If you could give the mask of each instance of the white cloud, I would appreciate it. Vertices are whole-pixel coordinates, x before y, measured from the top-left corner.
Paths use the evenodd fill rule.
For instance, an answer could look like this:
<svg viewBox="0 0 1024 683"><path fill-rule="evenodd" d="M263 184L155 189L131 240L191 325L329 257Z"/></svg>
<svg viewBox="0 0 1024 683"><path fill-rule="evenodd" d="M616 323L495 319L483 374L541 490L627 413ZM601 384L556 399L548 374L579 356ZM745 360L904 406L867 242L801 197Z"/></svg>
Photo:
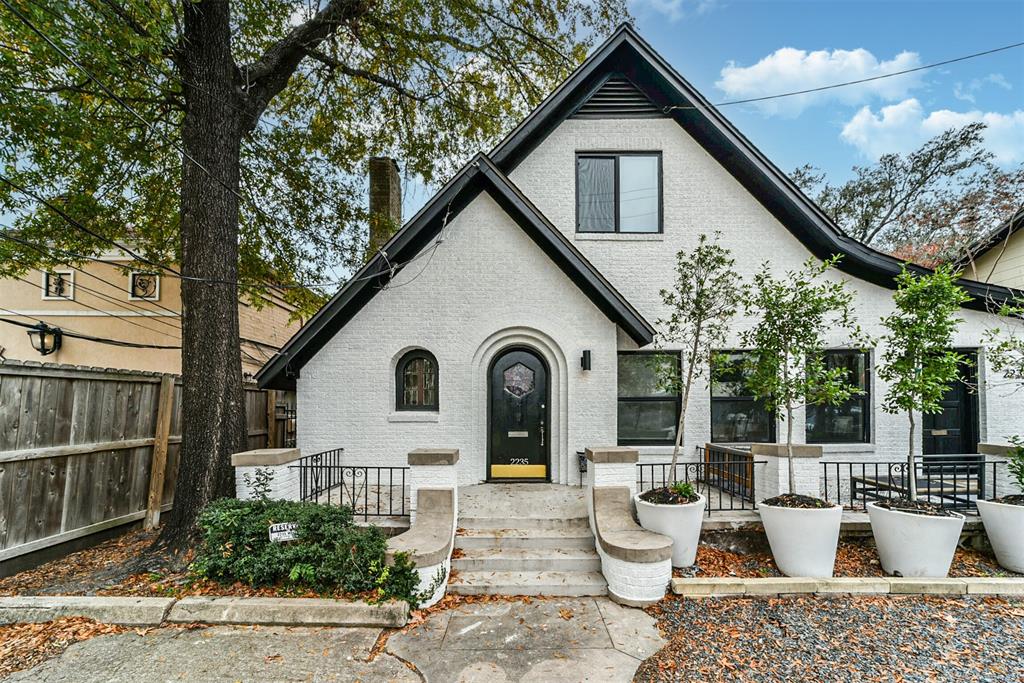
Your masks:
<svg viewBox="0 0 1024 683"><path fill-rule="evenodd" d="M810 52L789 47L776 50L752 66L744 67L731 62L721 70L721 78L715 84L731 100L752 98L803 90L873 77L914 68L921 65L918 53L904 51L889 60L881 61L870 52L862 48L851 50L821 50ZM793 116L816 104L838 101L847 104L861 104L873 98L890 101L905 97L911 89L921 85L920 76L915 73L876 80L829 90L764 101L755 104L765 113Z"/></svg>
<svg viewBox="0 0 1024 683"><path fill-rule="evenodd" d="M986 85L990 84L995 85L1005 90L1012 90L1012 86L1001 73L993 73L981 78L974 78L965 85L961 81L954 84L954 97L960 100L975 103L975 98L974 93Z"/></svg>
<svg viewBox="0 0 1024 683"><path fill-rule="evenodd" d="M650 10L667 18L672 22L678 21L687 16L701 15L719 6L719 0L630 0L629 4L634 13L639 13L645 10Z"/></svg>
<svg viewBox="0 0 1024 683"><path fill-rule="evenodd" d="M883 154L893 152L905 153L917 148L925 141L951 128L963 126L973 122L984 122L987 127L984 134L985 144L1000 165L1011 165L1024 161L1024 109L1007 114L975 110L964 112L956 112L946 109L926 113L918 100L911 98L893 105L882 107L876 115L869 106L862 107L845 125L841 134L843 140L854 146L869 158L876 159Z"/></svg>

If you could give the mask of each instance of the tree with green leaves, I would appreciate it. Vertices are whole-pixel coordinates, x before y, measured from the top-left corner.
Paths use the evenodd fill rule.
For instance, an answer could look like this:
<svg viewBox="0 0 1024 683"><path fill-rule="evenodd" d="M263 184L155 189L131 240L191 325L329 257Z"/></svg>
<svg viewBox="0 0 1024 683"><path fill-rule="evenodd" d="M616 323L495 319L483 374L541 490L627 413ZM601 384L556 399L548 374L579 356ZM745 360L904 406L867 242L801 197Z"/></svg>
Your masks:
<svg viewBox="0 0 1024 683"><path fill-rule="evenodd" d="M431 182L445 178L472 153L494 141L578 65L593 41L627 16L624 0L566 0L555 3L525 3L508 0L385 0L309 0L286 2L259 0L0 0L0 213L15 216L0 240L0 277L87 259L115 247L129 247L141 266L182 280L183 439L175 505L164 526L161 541L173 549L189 546L198 510L208 501L233 491L229 454L245 447L244 405L238 347L237 300L278 284L306 313L322 299L314 285L324 282L333 267L359 263L366 240L363 169L372 155L396 156L409 174Z"/></svg>
<svg viewBox="0 0 1024 683"><path fill-rule="evenodd" d="M795 490L793 459L793 419L795 409L808 405L837 405L860 393L860 389L852 383L846 368L828 367L825 358L825 335L844 335L851 345L862 348L869 343L856 321L853 309L854 293L847 289L843 280L827 280L822 277L842 258L837 255L823 261L810 258L799 271L788 271L782 279L773 275L769 264L765 263L745 292L745 309L747 314L755 317L755 325L741 334L743 345L752 349L744 363L749 389L774 417L786 421L789 494Z"/></svg>
<svg viewBox="0 0 1024 683"><path fill-rule="evenodd" d="M712 241L705 233L699 236L697 245L692 252L679 251L676 256L676 280L672 289L661 289L660 295L669 312L668 317L656 321L659 331L656 341L659 347L669 346L681 353L681 373L674 366L671 373L660 373L660 384L681 396L680 410L670 468L670 480L675 482L678 456L684 439L687 407L694 383L710 369L715 351L724 345L729 329L729 324L737 312L741 292L740 277L735 271L735 262L729 250L718 243L719 232Z"/></svg>
<svg viewBox="0 0 1024 683"><path fill-rule="evenodd" d="M810 165L796 169L791 177L847 234L857 240L905 259L930 266L965 256L970 245L996 228L1017 210L1024 192L1024 163L1004 169L994 163L994 155L984 145L985 123L972 123L959 128L952 128L927 141L919 148L906 154L884 154L872 165L854 167L852 179L837 185L829 182L824 172Z"/></svg>
<svg viewBox="0 0 1024 683"><path fill-rule="evenodd" d="M958 315L960 306L972 299L956 284L957 276L949 267L942 266L931 273L917 275L906 268L897 276L897 289L893 296L896 311L881 320L887 332L882 338L885 348L878 376L889 385L883 401L883 409L890 414L906 413L909 423L908 454L907 458L908 496L912 501L917 498L914 444L916 412L927 414L942 412L941 401L952 382L960 380L959 367L967 359L952 349L953 336L962 319Z"/></svg>

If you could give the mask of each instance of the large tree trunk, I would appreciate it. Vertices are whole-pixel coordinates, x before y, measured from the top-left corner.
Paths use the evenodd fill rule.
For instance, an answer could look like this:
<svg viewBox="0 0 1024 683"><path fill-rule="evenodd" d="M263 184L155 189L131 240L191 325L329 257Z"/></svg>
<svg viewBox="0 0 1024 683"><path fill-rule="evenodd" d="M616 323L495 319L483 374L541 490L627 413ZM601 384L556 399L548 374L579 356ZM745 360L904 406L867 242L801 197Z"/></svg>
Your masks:
<svg viewBox="0 0 1024 683"><path fill-rule="evenodd" d="M198 513L210 500L234 494L231 454L246 447L246 425L240 361L237 285L238 269L238 249L240 149L244 126L232 81L234 65L230 48L229 6L227 0L208 0L196 3L183 1L184 37L179 59L185 87L187 110L182 130L184 151L181 191L182 319L182 440L173 511L166 521L158 543L176 550L189 548L195 537L195 523ZM219 282L194 281L191 276Z"/></svg>

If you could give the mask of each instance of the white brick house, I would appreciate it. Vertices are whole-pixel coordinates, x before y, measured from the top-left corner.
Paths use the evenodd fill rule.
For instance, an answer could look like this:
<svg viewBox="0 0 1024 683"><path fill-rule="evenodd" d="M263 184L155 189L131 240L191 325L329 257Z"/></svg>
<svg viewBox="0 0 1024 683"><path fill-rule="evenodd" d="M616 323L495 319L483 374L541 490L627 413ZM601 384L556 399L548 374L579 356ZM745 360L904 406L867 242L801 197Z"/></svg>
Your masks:
<svg viewBox="0 0 1024 683"><path fill-rule="evenodd" d="M343 446L352 464L402 466L409 451L423 447L459 448L458 476L461 484L506 478L578 483L577 452L590 445L637 445L643 461L663 461L670 451L677 411L672 401L653 394L629 354L653 349L654 323L665 314L658 291L672 283L676 252L693 249L699 234L720 231L742 274L751 274L767 259L778 272L797 268L809 257L844 256L833 277L845 280L856 293L860 324L877 337L881 318L892 310L893 279L902 263L851 240L628 26L622 27L491 153L478 155L384 246L386 257L375 257L262 369L260 386L298 390L298 446L307 454ZM976 357L979 392L953 396L948 413L925 425L924 452L974 452L979 441L1003 442L1009 434L1024 432L1024 390L996 375L986 362L982 338L989 327L1019 325L984 312L984 300L1012 297L1010 290L965 280L961 284L976 299L965 308L955 344ZM821 443L826 459L898 459L906 451L907 417L884 414L880 406L886 387L874 371L884 349L875 348L865 356L837 355L865 380L865 399L826 413L798 414L793 428L799 442ZM755 403L705 386L690 399L684 454L709 441L775 441L785 428L759 419ZM737 349L745 320L739 319L728 348ZM829 340L840 351L847 339Z"/></svg>

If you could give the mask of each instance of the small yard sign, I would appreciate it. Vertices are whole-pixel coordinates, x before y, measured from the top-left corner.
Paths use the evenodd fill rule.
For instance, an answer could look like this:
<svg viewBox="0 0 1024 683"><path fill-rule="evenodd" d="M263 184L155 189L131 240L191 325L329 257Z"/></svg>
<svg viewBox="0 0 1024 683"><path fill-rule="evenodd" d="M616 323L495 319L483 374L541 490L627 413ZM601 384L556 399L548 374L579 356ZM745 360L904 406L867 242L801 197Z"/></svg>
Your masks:
<svg viewBox="0 0 1024 683"><path fill-rule="evenodd" d="M269 528L269 541L278 543L298 540L298 523L293 522L285 523L271 524Z"/></svg>

